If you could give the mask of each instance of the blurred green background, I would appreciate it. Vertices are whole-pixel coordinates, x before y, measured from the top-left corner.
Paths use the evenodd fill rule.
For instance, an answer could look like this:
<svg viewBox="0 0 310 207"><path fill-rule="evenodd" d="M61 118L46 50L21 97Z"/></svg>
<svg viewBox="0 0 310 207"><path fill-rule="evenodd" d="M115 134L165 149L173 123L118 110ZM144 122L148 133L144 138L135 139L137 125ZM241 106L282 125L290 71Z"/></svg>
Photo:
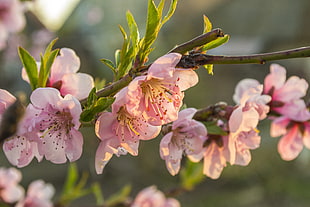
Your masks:
<svg viewBox="0 0 310 207"><path fill-rule="evenodd" d="M186 41L200 34L203 29L203 15L209 16L214 28L222 28L225 33L230 34L231 38L227 44L208 52L212 54L233 55L249 54L288 49L309 45L310 39L309 15L310 7L310 0L180 0L175 14L169 22L163 27L158 40L155 45L156 48L150 57L150 62L164 54L176 45ZM141 33L143 33L147 6L147 0L80 0L74 8L62 26L54 31L47 30L38 17L31 12L26 13L27 25L24 31L11 37L9 41L9 47L1 52L0 87L8 90L16 95L22 91L30 92L30 88L20 77L21 65L17 55L16 45L22 45L37 57L51 39L59 37L56 46L73 48L81 60L81 71L111 82L112 74L107 67L100 63L99 58L105 58L114 59L114 51L122 46L122 37L117 25L126 26L125 12L129 10L133 13L139 26ZM254 207L280 206L285 207L302 207L310 206L310 154L308 149L304 150L296 160L288 162L282 161L277 152L277 138L269 138L269 121L263 121L259 127L262 138L262 143L259 149L252 151L252 161L248 167L232 166L226 167L218 180L205 179L195 190L178 197L183 207L197 207L208 206L224 207L228 206L241 207L249 206ZM80 171L88 171L90 175L90 182L97 181L101 184L105 197L109 196L126 184L131 184L133 188L133 196L141 189L150 185L157 185L160 190L167 190L175 186L179 180L178 176L172 177L166 169L164 161L160 159L158 149L160 138L141 143L138 157L127 156L113 157L105 169L103 175L96 175L94 168L94 157L98 142L94 132L93 128L83 128L85 142L83 155L77 163ZM214 76L209 75L202 68L197 71L200 81L198 85L186 91L185 103L190 107L195 107L199 108L222 101L232 104L232 96L234 88L238 81L246 77L255 78L262 82L269 69L270 62L264 65L214 65ZM44 161L38 163L34 160L31 165L21 169L23 173L23 184L27 185L34 179L42 178L47 182L51 182L60 194L65 177L68 164L57 165ZM308 58L300 59L275 61L286 67L289 75L297 75L309 80L309 74L310 62ZM76 202L73 206L86 206L93 201L93 197L89 196ZM0 155L1 166L10 166L1 150Z"/></svg>

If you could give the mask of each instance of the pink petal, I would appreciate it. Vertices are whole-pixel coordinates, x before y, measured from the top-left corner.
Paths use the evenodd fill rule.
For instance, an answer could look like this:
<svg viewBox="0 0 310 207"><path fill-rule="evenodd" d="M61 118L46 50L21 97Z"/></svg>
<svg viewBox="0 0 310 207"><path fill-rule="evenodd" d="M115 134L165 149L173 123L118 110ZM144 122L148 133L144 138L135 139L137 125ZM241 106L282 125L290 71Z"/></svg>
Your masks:
<svg viewBox="0 0 310 207"><path fill-rule="evenodd" d="M218 179L221 174L223 169L226 165L226 161L223 157L218 147L215 143L211 143L207 148L204 157L204 164L203 173L209 177L213 179Z"/></svg>
<svg viewBox="0 0 310 207"><path fill-rule="evenodd" d="M305 96L308 88L308 83L303 79L301 79L295 76L291 76L284 85L274 93L273 98L276 100L280 100L284 102L287 102L301 98Z"/></svg>
<svg viewBox="0 0 310 207"><path fill-rule="evenodd" d="M152 64L148 70L148 79L152 78L165 79L173 76L173 75L175 68L175 67L180 60L182 56L181 54L175 53L169 53L159 58Z"/></svg>
<svg viewBox="0 0 310 207"><path fill-rule="evenodd" d="M110 140L103 140L105 141L101 141L97 149L96 153L95 162L95 166L97 174L102 174L103 170L105 166L112 157L113 155L117 153L117 150L109 145Z"/></svg>
<svg viewBox="0 0 310 207"><path fill-rule="evenodd" d="M74 51L74 50L67 48L62 48L60 51L60 56L56 57L56 58L51 68L51 76L50 78L52 82L55 82L59 80L62 80L62 77L66 74L72 73L76 73L79 69L80 65L80 60L79 58Z"/></svg>
<svg viewBox="0 0 310 207"><path fill-rule="evenodd" d="M236 104L239 104L242 97L245 92L246 91L251 88L255 88L260 84L257 80L247 78L249 79L244 79L239 82L236 86L235 88L235 92L233 96L233 100L234 100Z"/></svg>
<svg viewBox="0 0 310 207"><path fill-rule="evenodd" d="M37 88L37 89L33 91L30 97L30 99L32 103L35 107L42 108L44 109L45 108L50 105L54 108L57 106L57 102L63 98L60 95L60 93L57 89L53 88Z"/></svg>
<svg viewBox="0 0 310 207"><path fill-rule="evenodd" d="M287 133L287 129L286 128L290 122L290 121L291 120L286 117L280 117L278 118L273 121L272 121L271 125L270 132L271 137L277 137L283 135Z"/></svg>
<svg viewBox="0 0 310 207"><path fill-rule="evenodd" d="M280 154L282 159L288 161L295 159L303 149L303 143L302 139L301 134L298 130L299 130L297 125L293 126L295 127L290 128L290 129L287 134L283 136L280 140L278 144L278 151Z"/></svg>
<svg viewBox="0 0 310 207"><path fill-rule="evenodd" d="M194 71L190 69L176 69L175 73L174 73L173 77L176 83L180 89L180 91L184 91L189 88L195 86L198 82L198 76L195 71Z"/></svg>
<svg viewBox="0 0 310 207"><path fill-rule="evenodd" d="M286 78L286 69L283 67L277 64L271 64L270 69L270 74L266 76L265 80L264 81L264 93L268 93L271 88L274 87L275 89L279 89L280 88L284 85Z"/></svg>
<svg viewBox="0 0 310 207"><path fill-rule="evenodd" d="M61 94L64 96L68 94L70 94L80 100L87 97L89 93L94 86L94 81L92 77L92 76L89 75L84 73L73 73L71 74L66 74L62 77L62 81Z"/></svg>

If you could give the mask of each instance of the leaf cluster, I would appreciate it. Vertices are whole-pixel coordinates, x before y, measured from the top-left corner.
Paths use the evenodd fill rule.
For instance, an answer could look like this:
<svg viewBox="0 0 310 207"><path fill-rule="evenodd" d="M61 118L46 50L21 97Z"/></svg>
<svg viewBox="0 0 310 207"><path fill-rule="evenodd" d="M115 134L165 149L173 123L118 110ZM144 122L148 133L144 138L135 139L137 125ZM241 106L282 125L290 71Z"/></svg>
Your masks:
<svg viewBox="0 0 310 207"><path fill-rule="evenodd" d="M139 30L136 22L131 12L129 10L126 14L127 23L129 30L129 35L121 25L119 28L122 34L123 38L123 44L121 49L115 51L115 64L110 60L104 58L100 61L111 69L114 74L114 80L118 80L125 75L132 69L133 70L143 66L147 62L149 54L153 51L152 45L153 45L158 36L158 34L161 28L171 17L175 11L178 0L171 0L169 8L165 16L163 16L163 12L165 4L165 0L161 0L157 6L153 0L148 0L148 8L146 24L146 29L144 37L140 38Z"/></svg>
<svg viewBox="0 0 310 207"><path fill-rule="evenodd" d="M56 49L52 50L52 49L55 44L57 40L57 38L53 40L52 40L50 44L47 47L43 55L41 53L40 58L41 63L37 63L34 57L30 55L30 53L25 49L21 47L18 48L18 53L21 61L29 79L30 85L33 91L34 89L41 87L45 87L47 83L50 74L50 70L53 63L55 59L59 52L59 49Z"/></svg>

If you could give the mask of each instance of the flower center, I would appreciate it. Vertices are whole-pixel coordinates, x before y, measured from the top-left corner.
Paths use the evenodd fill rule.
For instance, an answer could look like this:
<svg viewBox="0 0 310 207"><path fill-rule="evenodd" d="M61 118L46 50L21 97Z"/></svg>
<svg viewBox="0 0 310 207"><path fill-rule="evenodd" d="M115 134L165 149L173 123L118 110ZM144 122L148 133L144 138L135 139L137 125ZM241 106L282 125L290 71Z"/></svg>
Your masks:
<svg viewBox="0 0 310 207"><path fill-rule="evenodd" d="M153 78L141 84L142 91L145 97L146 110L148 111L153 110L155 113L155 115L160 117L160 119L164 119L162 118L167 114L167 110L165 106L165 104L172 102L173 102L173 97L171 96L175 94L175 93L172 89L171 91L172 84L166 83L161 80Z"/></svg>
<svg viewBox="0 0 310 207"><path fill-rule="evenodd" d="M127 131L128 131L131 137L133 138L136 136L140 137L140 133L138 131L139 124L136 123L136 118L131 116L126 110L124 107L121 107L118 113L117 119L119 124L118 125L116 129L116 134L117 136L120 135L122 139L122 141L125 141L125 135Z"/></svg>

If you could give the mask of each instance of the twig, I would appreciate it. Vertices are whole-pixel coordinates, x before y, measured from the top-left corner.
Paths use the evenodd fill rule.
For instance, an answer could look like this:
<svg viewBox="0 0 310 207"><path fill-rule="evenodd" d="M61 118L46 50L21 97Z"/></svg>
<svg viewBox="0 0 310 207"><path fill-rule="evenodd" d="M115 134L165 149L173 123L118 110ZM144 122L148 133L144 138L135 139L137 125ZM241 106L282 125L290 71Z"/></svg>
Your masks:
<svg viewBox="0 0 310 207"><path fill-rule="evenodd" d="M310 46L281 51L268 53L256 54L252 55L236 56L218 56L202 54L198 53L187 55L183 55L180 61L177 66L181 68L194 68L198 67L202 65L211 64L263 64L268 61L295 58L310 57Z"/></svg>
<svg viewBox="0 0 310 207"><path fill-rule="evenodd" d="M183 54L191 50L196 47L202 46L212 41L217 39L219 37L223 37L224 35L223 31L221 29L217 28L218 29L213 29L213 30L207 33L205 33L191 40L180 45L176 47L167 53L172 53L174 52Z"/></svg>

